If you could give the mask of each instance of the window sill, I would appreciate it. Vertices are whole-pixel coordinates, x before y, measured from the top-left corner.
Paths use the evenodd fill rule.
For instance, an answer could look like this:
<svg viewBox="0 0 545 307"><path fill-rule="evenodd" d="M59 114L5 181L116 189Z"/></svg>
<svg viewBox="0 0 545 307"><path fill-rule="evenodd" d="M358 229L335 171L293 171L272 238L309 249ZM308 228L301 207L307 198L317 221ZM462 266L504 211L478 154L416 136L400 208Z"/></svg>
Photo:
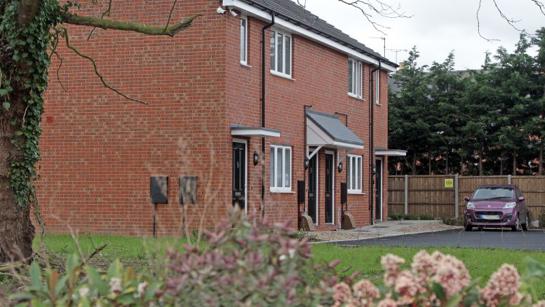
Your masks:
<svg viewBox="0 0 545 307"><path fill-rule="evenodd" d="M348 93L348 96L355 99L360 101L364 101L363 97L360 97L354 94L350 93Z"/></svg>
<svg viewBox="0 0 545 307"><path fill-rule="evenodd" d="M348 195L367 195L367 193L354 191L355 192L348 191Z"/></svg>
<svg viewBox="0 0 545 307"><path fill-rule="evenodd" d="M281 73L271 70L271 72L270 70L271 75L286 79L288 80L295 81L295 79L294 79L289 75Z"/></svg>
<svg viewBox="0 0 545 307"><path fill-rule="evenodd" d="M272 193L279 194L294 194L294 193L291 189L289 190L282 190L274 189L270 189L271 194Z"/></svg>
<svg viewBox="0 0 545 307"><path fill-rule="evenodd" d="M251 68L253 67L248 64L243 62L240 62L241 67L246 68Z"/></svg>

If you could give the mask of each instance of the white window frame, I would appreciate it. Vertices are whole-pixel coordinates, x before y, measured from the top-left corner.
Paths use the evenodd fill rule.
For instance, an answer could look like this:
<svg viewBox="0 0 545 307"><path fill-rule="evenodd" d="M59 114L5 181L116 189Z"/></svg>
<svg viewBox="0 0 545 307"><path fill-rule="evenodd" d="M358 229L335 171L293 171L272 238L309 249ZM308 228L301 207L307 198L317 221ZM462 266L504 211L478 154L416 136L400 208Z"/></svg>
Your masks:
<svg viewBox="0 0 545 307"><path fill-rule="evenodd" d="M270 167L270 171L273 176L273 180L271 180L270 185L270 191L277 193L290 193L292 190L292 183L293 179L292 174L292 167L293 163L292 148L291 146L279 145L271 145L269 149L274 150L274 161L271 160ZM277 151L282 150L282 170L280 175L282 175L281 186L277 186L277 179L279 174L277 173L278 157ZM286 158L289 154L290 159L289 170L289 176L290 180L287 182L288 186L286 186L285 175L284 171L286 170ZM270 160L272 157L270 155Z"/></svg>
<svg viewBox="0 0 545 307"><path fill-rule="evenodd" d="M248 65L248 20L247 16L241 16L240 21L240 63L244 65Z"/></svg>
<svg viewBox="0 0 545 307"><path fill-rule="evenodd" d="M274 66L271 61L271 70L270 70L272 74L291 79L292 75L293 67L293 39L291 34L281 31L274 29L271 33L271 58L274 53ZM278 68L279 59L278 54L278 50L279 34L281 34L283 38L282 43L283 50L282 51L282 65L283 69L281 72ZM290 42L290 47L289 58L286 58L286 43L288 37ZM289 71L286 71L286 63L289 63ZM274 39L274 45L272 40Z"/></svg>
<svg viewBox="0 0 545 307"><path fill-rule="evenodd" d="M363 190L362 191L363 183L363 158L361 155L357 155L347 154L348 163L347 176L348 194L361 194ZM355 175L355 181L356 186L352 186L352 180L353 168L355 167L357 160L361 161L359 162L360 170L356 169Z"/></svg>
<svg viewBox="0 0 545 307"><path fill-rule="evenodd" d="M374 74L375 74L374 78L375 85L374 83L375 88L374 93L374 100L375 104L380 105L380 83L380 76L381 78L380 70L376 70Z"/></svg>
<svg viewBox="0 0 545 307"><path fill-rule="evenodd" d="M348 80L349 84L348 95L355 98L359 99L363 99L363 67L362 62L351 58L348 58L348 64L352 70L349 73Z"/></svg>

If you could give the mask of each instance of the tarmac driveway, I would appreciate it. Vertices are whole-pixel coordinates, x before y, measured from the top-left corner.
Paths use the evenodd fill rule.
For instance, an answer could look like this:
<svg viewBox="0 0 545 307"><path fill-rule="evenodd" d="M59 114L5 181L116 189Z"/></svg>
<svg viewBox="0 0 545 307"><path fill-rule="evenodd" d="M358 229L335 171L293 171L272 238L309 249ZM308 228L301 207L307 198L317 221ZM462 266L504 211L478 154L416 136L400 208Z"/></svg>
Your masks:
<svg viewBox="0 0 545 307"><path fill-rule="evenodd" d="M456 247L479 248L499 248L529 250L545 251L545 230L531 230L527 232L512 232L509 230L489 230L466 232L462 230L449 230L437 232L397 236L360 240L338 242L337 245L350 246L379 245L390 246L413 247Z"/></svg>

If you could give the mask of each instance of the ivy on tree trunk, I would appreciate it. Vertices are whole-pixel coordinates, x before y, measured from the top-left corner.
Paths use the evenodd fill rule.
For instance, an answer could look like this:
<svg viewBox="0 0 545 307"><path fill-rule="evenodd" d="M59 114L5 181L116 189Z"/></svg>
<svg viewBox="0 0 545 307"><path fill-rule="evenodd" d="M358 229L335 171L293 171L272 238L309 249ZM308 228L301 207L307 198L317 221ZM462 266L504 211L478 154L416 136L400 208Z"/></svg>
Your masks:
<svg viewBox="0 0 545 307"><path fill-rule="evenodd" d="M60 35L68 35L66 30L62 28L64 23L92 27L136 32L148 35L164 35L173 36L189 27L197 16L188 17L177 23L169 24L176 2L174 2L165 26L152 26L131 22L126 22L87 16L79 16L70 12L72 2L60 6L57 0L0 0L0 262L19 260L29 260L32 256L32 243L35 231L30 217L32 205L37 206L33 182L36 176L35 165L40 158L39 141L41 131L40 124L43 111L43 97L47 87L50 59ZM98 77L103 80L97 69L93 59L80 53L76 48L68 47L79 55L93 62ZM123 97L127 96L109 86L103 81L104 85Z"/></svg>

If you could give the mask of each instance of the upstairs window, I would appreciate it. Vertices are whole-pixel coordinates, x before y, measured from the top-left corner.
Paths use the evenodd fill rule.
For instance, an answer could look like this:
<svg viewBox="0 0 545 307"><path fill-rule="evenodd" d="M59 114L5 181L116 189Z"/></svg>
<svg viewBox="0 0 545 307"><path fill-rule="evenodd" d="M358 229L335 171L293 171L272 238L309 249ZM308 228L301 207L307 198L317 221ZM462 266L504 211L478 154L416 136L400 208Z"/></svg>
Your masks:
<svg viewBox="0 0 545 307"><path fill-rule="evenodd" d="M362 156L352 155L348 155L347 159L348 165L347 181L348 183L348 193L362 193L362 170L363 160Z"/></svg>
<svg viewBox="0 0 545 307"><path fill-rule="evenodd" d="M374 74L374 82L375 86L374 95L374 99L376 104L380 104L380 70L376 70Z"/></svg>
<svg viewBox="0 0 545 307"><path fill-rule="evenodd" d="M362 94L362 63L353 59L348 59L348 94L353 97L357 98L362 99L363 95Z"/></svg>
<svg viewBox="0 0 545 307"><path fill-rule="evenodd" d="M246 65L248 64L248 21L247 17L243 16L242 16L240 20L240 63Z"/></svg>
<svg viewBox="0 0 545 307"><path fill-rule="evenodd" d="M271 40L271 71L272 73L291 78L292 70L292 39L291 35L282 32L276 31L272 31Z"/></svg>
<svg viewBox="0 0 545 307"><path fill-rule="evenodd" d="M270 188L271 192L291 192L291 165L292 151L291 147L286 146L282 146L272 145L270 148Z"/></svg>

